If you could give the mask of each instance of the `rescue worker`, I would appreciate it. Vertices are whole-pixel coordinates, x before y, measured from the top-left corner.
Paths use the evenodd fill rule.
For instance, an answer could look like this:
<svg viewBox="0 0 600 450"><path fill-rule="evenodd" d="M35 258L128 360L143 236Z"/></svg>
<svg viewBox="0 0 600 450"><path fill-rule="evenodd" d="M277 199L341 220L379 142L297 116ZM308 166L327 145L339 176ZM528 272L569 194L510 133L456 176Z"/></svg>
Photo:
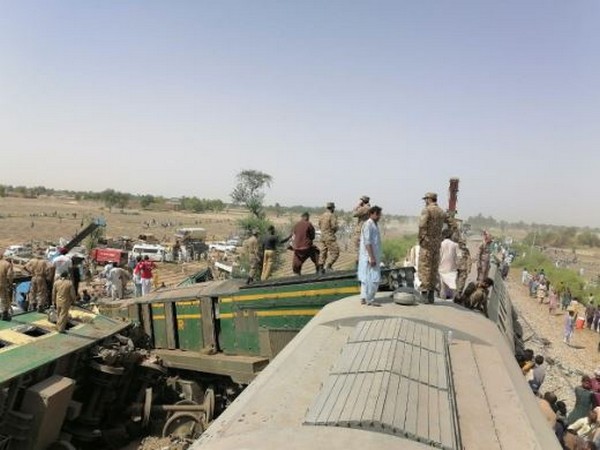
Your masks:
<svg viewBox="0 0 600 450"><path fill-rule="evenodd" d="M356 259L357 264L358 262L358 250L359 252L361 233L363 224L369 219L369 211L371 207L370 203L370 197L365 195L361 196L358 204L353 210L353 217L357 217L357 222L354 229L353 237L355 248L357 254Z"/></svg>
<svg viewBox="0 0 600 450"><path fill-rule="evenodd" d="M0 254L0 304L2 311L1 316L1 320L6 321L11 321L11 315L10 310L11 308L11 298L13 278L13 267L11 262L4 259L2 254Z"/></svg>
<svg viewBox="0 0 600 450"><path fill-rule="evenodd" d="M52 294L52 302L56 309L57 313L57 329L59 333L65 333L66 326L68 322L69 312L70 308L76 300L76 296L73 284L69 279L69 272L62 272L54 283Z"/></svg>
<svg viewBox="0 0 600 450"><path fill-rule="evenodd" d="M127 283L131 277L127 271L116 264L109 272L106 279L109 279L111 284L111 292L110 292L112 300L122 299L125 298L125 292Z"/></svg>
<svg viewBox="0 0 600 450"><path fill-rule="evenodd" d="M308 212L304 212L301 216L301 220L294 225L291 236L292 240L292 249L294 253L292 264L293 273L297 275L301 275L302 266L305 261L310 258L315 265L316 273L321 273L321 268L319 264L319 249L313 244L315 237L315 229L310 220L310 216Z"/></svg>
<svg viewBox="0 0 600 450"><path fill-rule="evenodd" d="M472 263L469 250L464 239L460 238L458 243L459 245L459 255L457 265L457 271L456 286L455 299L461 296L465 286L469 274L472 266Z"/></svg>
<svg viewBox="0 0 600 450"><path fill-rule="evenodd" d="M332 267L339 257L340 251L336 236L338 229L337 217L334 212L335 210L335 204L329 201L326 205L326 209L319 219L319 226L321 233L321 238L322 246L320 256L320 261L319 265L323 272L332 270Z"/></svg>
<svg viewBox="0 0 600 450"><path fill-rule="evenodd" d="M249 268L247 280L247 284L254 282L259 269L260 261L260 248L258 239L259 231L255 229L253 229L249 238L244 241L243 245L244 251L248 258L249 264Z"/></svg>
<svg viewBox="0 0 600 450"><path fill-rule="evenodd" d="M420 248L419 259L418 274L421 285L420 290L429 303L433 303L434 299L440 256L440 247L442 240L442 230L445 223L454 230L456 228L452 220L437 204L437 194L432 192L427 192L423 198L425 202L425 206L421 212L418 235Z"/></svg>
<svg viewBox="0 0 600 450"><path fill-rule="evenodd" d="M24 270L32 275L31 282L31 286L29 294L29 310L36 309L40 312L45 309L48 299L47 283L48 271L47 262L42 259L41 255L38 253L24 265Z"/></svg>

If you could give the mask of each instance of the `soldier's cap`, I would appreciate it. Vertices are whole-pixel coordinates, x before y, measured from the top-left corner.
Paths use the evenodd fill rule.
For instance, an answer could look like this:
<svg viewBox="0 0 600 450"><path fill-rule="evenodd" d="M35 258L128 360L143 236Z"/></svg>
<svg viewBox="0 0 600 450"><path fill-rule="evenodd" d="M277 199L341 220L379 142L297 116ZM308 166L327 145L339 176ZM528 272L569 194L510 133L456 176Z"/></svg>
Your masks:
<svg viewBox="0 0 600 450"><path fill-rule="evenodd" d="M65 247L61 247L58 249L58 253L61 255L65 255L69 252L68 251Z"/></svg>
<svg viewBox="0 0 600 450"><path fill-rule="evenodd" d="M370 197L366 195L364 195L360 197L360 200L367 203L370 201Z"/></svg>
<svg viewBox="0 0 600 450"><path fill-rule="evenodd" d="M306 217L306 218L310 217L310 216L309 212L303 212L301 215L301 217Z"/></svg>
<svg viewBox="0 0 600 450"><path fill-rule="evenodd" d="M437 201L437 193L429 192L428 192L424 195L423 200L428 199L432 199L433 201Z"/></svg>
<svg viewBox="0 0 600 450"><path fill-rule="evenodd" d="M251 234L253 235L257 235L259 234L259 230L255 228L251 230Z"/></svg>
<svg viewBox="0 0 600 450"><path fill-rule="evenodd" d="M326 208L330 209L335 208L335 203L333 202L327 202L326 204Z"/></svg>

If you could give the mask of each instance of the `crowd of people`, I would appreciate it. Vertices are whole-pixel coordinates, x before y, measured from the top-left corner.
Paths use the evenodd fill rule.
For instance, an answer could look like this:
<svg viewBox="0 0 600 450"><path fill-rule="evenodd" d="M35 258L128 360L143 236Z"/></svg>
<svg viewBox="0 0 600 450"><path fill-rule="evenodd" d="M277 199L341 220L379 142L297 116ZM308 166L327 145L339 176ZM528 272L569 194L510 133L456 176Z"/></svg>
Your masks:
<svg viewBox="0 0 600 450"><path fill-rule="evenodd" d="M553 392L540 393L545 373L543 356L539 355L534 358L532 350L526 350L526 356L520 361L525 375L528 379L534 393L539 396L540 407L554 430L563 448L571 450L576 449L600 450L600 366L595 370L592 376L584 375L579 386L574 389L575 405L569 413L564 402L558 400ZM541 305L547 306L549 316L564 315L562 337L565 344L570 345L576 328L586 329L596 333L600 332L600 310L596 304L593 294L590 293L586 300L586 306L577 296L573 295L570 287L561 282L556 285L551 282L543 269L529 270L525 267L521 273L521 284L526 287L530 297ZM536 377L532 372L536 367L540 367Z"/></svg>
<svg viewBox="0 0 600 450"><path fill-rule="evenodd" d="M574 331L577 326L582 329L586 329L600 334L600 306L597 305L593 294L589 293L585 306L579 297L572 295L571 288L561 281L557 287L547 277L543 269L540 269L530 272L525 267L521 274L521 283L528 288L529 295L540 303L548 306L549 315L564 314L564 325L563 340L566 344L570 344Z"/></svg>
<svg viewBox="0 0 600 450"><path fill-rule="evenodd" d="M558 399L554 392L548 391L543 394L541 390L546 376L545 358L541 355L534 356L534 352L530 349L526 349L518 361L522 371L533 392L538 398L539 406L544 416L554 431L557 438L563 448L567 450L600 450L600 366L595 370L593 376L585 375L581 378L581 384L574 388L575 404L571 411L568 411L565 402Z"/></svg>

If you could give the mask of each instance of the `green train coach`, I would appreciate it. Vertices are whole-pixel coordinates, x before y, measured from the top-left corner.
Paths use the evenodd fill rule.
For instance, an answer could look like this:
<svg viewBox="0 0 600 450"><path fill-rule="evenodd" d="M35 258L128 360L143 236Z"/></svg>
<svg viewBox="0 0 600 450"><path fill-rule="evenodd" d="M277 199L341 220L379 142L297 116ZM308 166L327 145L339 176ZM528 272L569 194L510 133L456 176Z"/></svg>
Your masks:
<svg viewBox="0 0 600 450"><path fill-rule="evenodd" d="M114 318L123 318L139 324L146 334L155 353L166 367L230 377L234 383L245 384L250 382L322 307L331 302L360 293L355 271L341 271L327 274L285 278L247 285L241 279L219 280L159 290L140 298L104 302L99 305L101 313ZM402 286L412 286L414 268L383 269L383 282L380 289L395 289Z"/></svg>

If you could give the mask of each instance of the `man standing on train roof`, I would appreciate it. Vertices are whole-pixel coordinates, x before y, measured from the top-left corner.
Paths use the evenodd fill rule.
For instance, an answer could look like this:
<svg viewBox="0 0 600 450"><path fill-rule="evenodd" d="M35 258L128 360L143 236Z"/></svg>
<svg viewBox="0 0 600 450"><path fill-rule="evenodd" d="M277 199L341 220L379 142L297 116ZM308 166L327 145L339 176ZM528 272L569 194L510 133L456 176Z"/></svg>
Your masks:
<svg viewBox="0 0 600 450"><path fill-rule="evenodd" d="M247 280L247 284L254 282L259 268L260 262L260 248L258 238L259 233L257 229L253 229L249 238L245 240L243 244L243 248L245 253L248 258L249 264L249 268Z"/></svg>
<svg viewBox="0 0 600 450"><path fill-rule="evenodd" d="M319 265L319 249L313 244L315 237L315 229L309 219L310 216L308 212L304 212L301 216L301 220L297 222L292 231L292 248L294 253L292 267L294 274L301 275L302 266L305 261L310 258L315 265L316 269L316 273L320 273L321 269Z"/></svg>
<svg viewBox="0 0 600 450"><path fill-rule="evenodd" d="M338 229L337 217L334 212L335 210L335 204L329 201L326 205L326 209L319 219L319 226L321 233L321 240L322 246L320 256L320 266L323 272L332 270L332 267L339 257L340 252L336 237Z"/></svg>
<svg viewBox="0 0 600 450"><path fill-rule="evenodd" d="M65 333L66 326L68 322L69 312L70 307L76 302L76 295L74 287L72 283L68 278L69 276L68 272L62 272L59 277L54 283L52 295L52 302L57 311L57 329L59 333Z"/></svg>
<svg viewBox="0 0 600 450"><path fill-rule="evenodd" d="M36 252L33 257L25 264L24 269L27 272L32 275L29 296L29 308L41 311L45 308L48 297L47 289L48 267L46 263L42 258L40 252Z"/></svg>
<svg viewBox="0 0 600 450"><path fill-rule="evenodd" d="M362 228L363 224L367 221L369 217L370 201L370 197L365 195L361 196L358 204L353 210L353 217L357 217L357 222L354 229L353 238L357 255L357 262Z"/></svg>
<svg viewBox="0 0 600 450"><path fill-rule="evenodd" d="M13 281L13 269L12 262L6 260L0 252L0 298L1 316L1 320L6 321L11 321L11 316L10 312L11 306L11 289Z"/></svg>
<svg viewBox="0 0 600 450"><path fill-rule="evenodd" d="M491 249L492 237L488 231L483 231L483 240L478 249L477 262L477 280L480 281L488 277L490 267L491 255Z"/></svg>
<svg viewBox="0 0 600 450"><path fill-rule="evenodd" d="M361 283L361 304L365 304L368 306L381 306L380 303L374 300L381 278L381 269L380 267L382 254L381 239L378 224L381 217L382 209L378 206L374 206L369 209L369 217L362 227L359 247L358 278Z"/></svg>
<svg viewBox="0 0 600 450"><path fill-rule="evenodd" d="M421 284L420 290L429 303L433 303L440 259L440 247L442 240L442 230L445 223L454 231L456 227L452 220L437 204L437 194L432 192L427 192L423 198L425 202L425 206L421 212L418 235L420 249L419 260L418 274Z"/></svg>

